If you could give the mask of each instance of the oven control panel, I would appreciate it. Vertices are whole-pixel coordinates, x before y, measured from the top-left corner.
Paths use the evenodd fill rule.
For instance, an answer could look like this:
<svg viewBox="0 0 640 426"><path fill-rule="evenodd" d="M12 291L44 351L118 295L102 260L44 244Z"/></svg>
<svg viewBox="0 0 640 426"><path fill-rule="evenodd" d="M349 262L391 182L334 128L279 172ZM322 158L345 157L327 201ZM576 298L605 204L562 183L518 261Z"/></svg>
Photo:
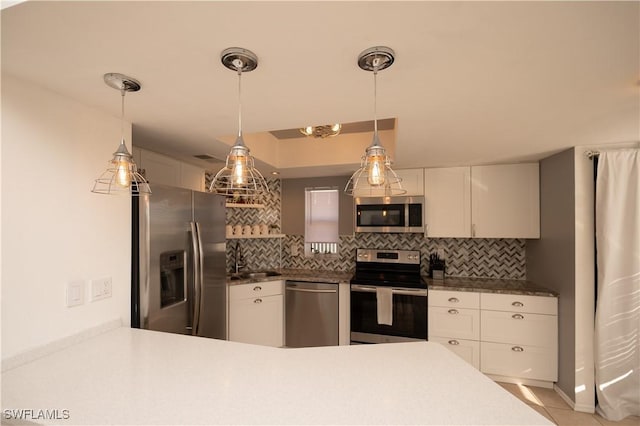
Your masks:
<svg viewBox="0 0 640 426"><path fill-rule="evenodd" d="M370 262L387 263L410 264L420 264L420 251L416 250L387 250L365 249L357 249L356 254L356 262Z"/></svg>

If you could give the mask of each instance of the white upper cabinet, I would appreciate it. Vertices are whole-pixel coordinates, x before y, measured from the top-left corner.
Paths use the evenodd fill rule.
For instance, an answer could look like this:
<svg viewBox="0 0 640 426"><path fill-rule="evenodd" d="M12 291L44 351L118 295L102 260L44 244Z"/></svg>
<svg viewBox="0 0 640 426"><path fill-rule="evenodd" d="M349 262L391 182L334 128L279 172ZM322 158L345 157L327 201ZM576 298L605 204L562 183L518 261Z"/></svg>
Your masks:
<svg viewBox="0 0 640 426"><path fill-rule="evenodd" d="M480 238L540 238L539 180L539 163L520 164L484 166L475 166L471 168L472 198L472 236Z"/></svg>
<svg viewBox="0 0 640 426"><path fill-rule="evenodd" d="M471 236L471 200L470 167L454 167L452 168L439 168L425 169L424 173L425 177L425 230L426 236L435 238L439 237L462 238Z"/></svg>
<svg viewBox="0 0 640 426"><path fill-rule="evenodd" d="M410 196L424 196L424 184L423 169L400 169L398 170L394 170L398 176L402 179L401 184L403 189L407 191L405 195Z"/></svg>
<svg viewBox="0 0 640 426"><path fill-rule="evenodd" d="M425 169L425 220L427 237L471 238L539 238L540 229L539 220L539 168L538 163L444 168Z"/></svg>
<svg viewBox="0 0 640 426"><path fill-rule="evenodd" d="M401 187L408 192L402 195L410 196L424 196L424 184L423 169L394 169L394 171L401 180ZM384 188L368 188L364 189L356 189L354 192L354 196L359 197L382 197L386 195Z"/></svg>
<svg viewBox="0 0 640 426"><path fill-rule="evenodd" d="M149 181L152 192L154 184L166 185L201 191L205 191L204 184L204 169L185 163L167 156L143 149L133 147L133 156L139 168L145 171L145 178Z"/></svg>
<svg viewBox="0 0 640 426"><path fill-rule="evenodd" d="M181 163L180 180L180 185L181 187L199 191L205 191L205 181L204 170L196 166L189 164L185 163Z"/></svg>

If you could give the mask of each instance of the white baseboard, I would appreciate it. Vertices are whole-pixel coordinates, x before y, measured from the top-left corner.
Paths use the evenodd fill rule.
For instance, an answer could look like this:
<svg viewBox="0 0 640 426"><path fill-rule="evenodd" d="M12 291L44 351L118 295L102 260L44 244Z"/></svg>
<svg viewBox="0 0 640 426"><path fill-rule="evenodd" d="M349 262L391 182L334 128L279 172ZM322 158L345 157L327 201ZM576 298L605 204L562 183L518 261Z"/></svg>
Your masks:
<svg viewBox="0 0 640 426"><path fill-rule="evenodd" d="M575 411L576 411L594 414L595 410L595 405L587 404L577 404L561 389L555 384L553 388L563 400Z"/></svg>
<svg viewBox="0 0 640 426"><path fill-rule="evenodd" d="M489 374L484 374L488 377L495 381L508 383L519 384L547 388L552 389L555 383L548 381L536 380L532 379L518 378Z"/></svg>
<svg viewBox="0 0 640 426"><path fill-rule="evenodd" d="M93 337L111 330L121 327L123 324L121 319L115 319L110 321L63 338L26 351L14 356L2 360L1 371L4 372L33 361L37 359L79 343Z"/></svg>

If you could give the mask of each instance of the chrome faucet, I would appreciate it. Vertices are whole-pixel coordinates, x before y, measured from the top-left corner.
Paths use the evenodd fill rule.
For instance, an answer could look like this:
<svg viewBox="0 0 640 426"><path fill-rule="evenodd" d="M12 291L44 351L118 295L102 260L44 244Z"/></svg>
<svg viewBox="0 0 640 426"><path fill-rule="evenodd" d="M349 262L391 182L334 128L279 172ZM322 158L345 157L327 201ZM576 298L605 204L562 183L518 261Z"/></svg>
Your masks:
<svg viewBox="0 0 640 426"><path fill-rule="evenodd" d="M238 274L240 270L246 267L243 256L239 241L237 241L236 244L234 252L234 261L235 273Z"/></svg>

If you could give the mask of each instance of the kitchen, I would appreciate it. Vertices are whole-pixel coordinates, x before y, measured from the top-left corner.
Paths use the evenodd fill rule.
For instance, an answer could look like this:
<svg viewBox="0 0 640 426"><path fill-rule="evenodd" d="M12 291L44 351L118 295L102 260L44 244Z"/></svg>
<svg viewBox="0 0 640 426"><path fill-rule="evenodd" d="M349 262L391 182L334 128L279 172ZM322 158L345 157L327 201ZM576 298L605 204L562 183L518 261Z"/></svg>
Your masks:
<svg viewBox="0 0 640 426"><path fill-rule="evenodd" d="M130 319L130 205L127 199L90 194L90 185L104 167L121 134L117 95L101 81L104 72L125 72L142 79L142 91L127 96L126 142L156 154L168 152L169 140L181 138L184 127L200 133L198 146L182 153L178 147L170 158L180 174L196 166L182 157L205 153L224 158L234 137L223 144L218 139L237 130L235 77L219 63L219 52L237 44L255 50L262 64L244 79L245 130L285 129L306 124L306 120L358 122L372 119L370 75L355 66L357 54L377 41L395 48L398 63L379 74L379 109L382 117L398 116L396 148L385 134L380 135L399 170L501 163L521 162L541 160L541 182L558 175L576 205L569 223L577 227L566 252L553 261L568 260L543 274L574 274L554 284L552 276L546 285L559 293L559 381L578 409L593 411L593 358L585 348L593 346L593 329L583 328L593 321L593 276L587 277L594 254L588 248L591 236L578 225L593 220L590 205L591 162L584 159L585 150L638 146L637 67L637 5L547 5L559 9L546 12L531 5L495 7L442 4L420 11L423 21L405 26L417 32L404 46L394 41L403 31L397 22L382 35L357 37L319 70L326 78L311 79L289 63L285 22L278 37L257 44L261 31L239 37L206 9L206 3L195 5L185 21L195 22L172 43L190 46L172 60L160 60L153 34L160 23L169 28L176 10L169 4L150 15L132 6L131 17L107 6L92 11L89 5L32 5L28 2L3 10L2 259L2 361L114 321ZM500 35L484 34L484 44L472 44L454 65L448 56L437 63L428 58L463 48L418 37L422 28L438 28L444 36L455 30L457 21L433 22L460 14L468 20L463 28L477 30L473 15L507 27L501 30L516 32L513 26L547 23L560 34L570 23L576 43L554 49L553 35L523 67L516 63L518 49L500 42ZM371 137L369 132L344 160L335 148L306 152L291 141L277 149L245 136L265 176L281 161L282 193L288 180L322 177L318 172L338 168L337 176L350 176ZM252 269L316 267L307 263L299 231L286 231L291 221L283 204L281 238L240 241ZM360 5L345 6L335 21L333 8L310 5L318 14L309 32L319 31L320 22L333 22L322 34L328 47L342 45L339 34L369 34L363 23L348 31L342 29L356 23ZM98 301L71 308L66 307L65 293L68 282L91 280L111 276L113 297ZM514 81L503 75L500 96L514 95L493 108L489 107L496 92L490 63L472 73L465 64L482 64L479 55L506 50L501 66L514 66L524 79ZM219 16L241 16L258 29L260 12L275 20L303 12L303 4L271 5L274 10L248 13L244 7L227 4ZM528 279L545 267L529 267L537 245L546 244L543 239L501 242L498 251L512 250L517 254L516 272L524 265ZM161 113L154 122L142 123L143 111L153 109L148 101L193 117L161 135L146 127L171 119ZM465 240L420 239L422 257L443 248L449 265L463 275L468 264L451 259ZM612 87L618 87L619 104L606 97L592 101L600 106L582 111L582 101L609 71L613 70ZM113 48L74 70L77 57L90 54L77 38L96 37L90 41L103 48L108 35L117 39ZM539 99L555 89L527 88L536 72L552 80L559 77L557 110ZM585 47L581 61L563 56L567 48L582 47L583 34L592 34L594 26L602 29L601 45ZM115 34L116 27L144 26L146 31L135 32L132 66L118 59L130 33ZM413 91L397 87L412 60L420 62L422 74ZM153 68L168 61L172 78L150 79L135 70L147 63ZM330 74L338 81L342 75L352 85L330 99L322 96ZM406 23L403 9L381 4L370 9L373 18L388 15ZM194 34L195 28L209 28L208 19L227 30L221 41ZM51 26L51 41L29 38L34 25ZM189 63L202 77L180 79L178 63ZM52 23L59 12L60 22L73 22L72 15L87 19L62 32ZM253 245L257 251L276 249L283 261L252 256ZM352 249L366 247L354 236L341 232L342 238L352 242ZM299 39L309 47L317 45L320 36L312 34ZM612 30L600 16L612 16L623 24ZM43 44L30 56L19 42ZM55 84L40 83L49 68L57 76ZM317 106L302 112L295 109L312 98ZM414 249L416 241L404 241L395 248ZM454 83L440 75L430 77L429 71L450 73ZM330 269L342 270L342 259L329 262ZM535 129L522 117L540 117ZM520 110L521 115L500 119L509 110ZM404 140L419 148L417 153L408 152ZM83 100L82 90L92 90L92 100ZM190 96L162 98L185 90ZM400 107L421 112L395 114ZM288 79L293 91L279 89ZM302 20L293 29L304 34ZM549 71L534 67L554 63ZM299 256L289 256L293 246L297 247ZM170 34L158 44L170 45ZM37 187L38 199L27 197ZM543 37L538 28L527 34ZM533 49L535 38L522 45ZM272 108L278 111L269 117L263 113ZM288 155L274 158L280 148ZM473 247L466 247L469 253L482 253ZM586 392L573 391L586 383ZM281 99L277 108L269 99ZM65 9L79 7L68 16ZM313 164L327 157L331 162ZM548 126L550 134L538 133ZM197 47L186 40L199 40ZM544 56L545 49L557 56ZM490 131L500 123L500 131Z"/></svg>

